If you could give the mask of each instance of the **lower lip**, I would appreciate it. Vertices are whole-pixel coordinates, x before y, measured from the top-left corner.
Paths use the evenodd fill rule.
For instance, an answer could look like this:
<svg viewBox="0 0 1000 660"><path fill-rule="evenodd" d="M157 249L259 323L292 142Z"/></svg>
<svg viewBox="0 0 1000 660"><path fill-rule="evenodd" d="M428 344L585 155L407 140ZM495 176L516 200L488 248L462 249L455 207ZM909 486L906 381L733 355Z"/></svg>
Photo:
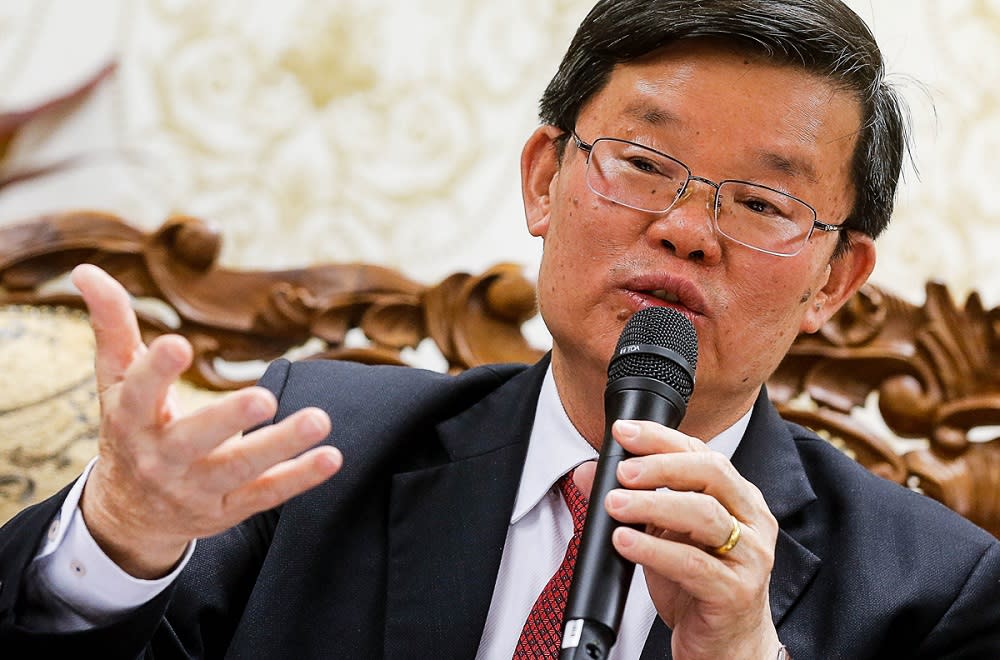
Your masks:
<svg viewBox="0 0 1000 660"><path fill-rule="evenodd" d="M674 309L686 317L693 323L701 315L677 302L670 302L643 292L627 290L626 295L635 311L650 307L664 307Z"/></svg>

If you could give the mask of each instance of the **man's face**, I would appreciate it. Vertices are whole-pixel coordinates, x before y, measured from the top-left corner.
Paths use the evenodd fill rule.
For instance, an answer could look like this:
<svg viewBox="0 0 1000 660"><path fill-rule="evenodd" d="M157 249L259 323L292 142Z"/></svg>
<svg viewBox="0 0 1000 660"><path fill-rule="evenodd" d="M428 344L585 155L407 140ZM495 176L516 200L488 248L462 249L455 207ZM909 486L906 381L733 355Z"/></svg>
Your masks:
<svg viewBox="0 0 1000 660"><path fill-rule="evenodd" d="M529 231L545 240L538 291L541 313L553 337L553 368L573 378L601 378L625 321L638 309L653 305L674 306L691 319L699 337L697 383L689 414L747 406L800 331L815 331L869 273L874 259L870 241L864 239L844 257L830 260L839 235L816 231L803 250L791 258L758 252L719 235L713 225L714 188L693 180L686 195L664 214L632 210L596 195L586 184L586 155L570 140L559 164L548 151L526 147L524 180ZM854 203L850 169L861 113L856 98L803 69L778 64L706 41L678 43L648 58L617 66L606 85L581 111L575 131L587 143L602 137L622 138L657 149L685 163L695 175L715 181L737 179L759 183L788 193L812 205L823 222L840 224ZM539 128L547 141L559 134L557 128Z"/></svg>

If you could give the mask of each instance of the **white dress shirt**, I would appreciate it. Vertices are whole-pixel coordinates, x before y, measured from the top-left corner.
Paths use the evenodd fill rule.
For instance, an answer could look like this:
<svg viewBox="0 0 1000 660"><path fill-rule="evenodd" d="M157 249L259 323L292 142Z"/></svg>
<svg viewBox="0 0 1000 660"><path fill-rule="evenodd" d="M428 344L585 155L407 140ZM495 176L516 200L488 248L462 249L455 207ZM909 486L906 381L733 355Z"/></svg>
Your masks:
<svg viewBox="0 0 1000 660"><path fill-rule="evenodd" d="M576 430L563 408L550 367L544 379L537 406L526 458L500 565L491 605L477 655L477 660L510 660L524 624L537 597L561 563L573 531L572 517L560 491L553 487L560 477L584 462L596 459L598 453ZM608 660L638 660L657 612L647 590L642 567L636 566L617 640ZM741 440L750 418L749 410L737 423L709 442L709 446L731 458Z"/></svg>
<svg viewBox="0 0 1000 660"><path fill-rule="evenodd" d="M487 619L476 658L480 660L510 660L522 628L536 598L561 563L572 532L572 519L560 492L552 487L559 478L580 464L597 458L597 452L588 444L571 423L562 406L550 367L544 378L522 474ZM140 580L125 573L103 553L86 528L78 504L92 461L69 493L28 573L29 599L44 604L45 615L32 612L29 616L32 627L57 631L79 630L107 623L155 597L177 577L189 560L196 543L192 542L173 573L157 580ZM609 660L638 660L656 613L645 584L642 567L636 567L617 641ZM751 418L749 410L741 419L707 444L731 459Z"/></svg>

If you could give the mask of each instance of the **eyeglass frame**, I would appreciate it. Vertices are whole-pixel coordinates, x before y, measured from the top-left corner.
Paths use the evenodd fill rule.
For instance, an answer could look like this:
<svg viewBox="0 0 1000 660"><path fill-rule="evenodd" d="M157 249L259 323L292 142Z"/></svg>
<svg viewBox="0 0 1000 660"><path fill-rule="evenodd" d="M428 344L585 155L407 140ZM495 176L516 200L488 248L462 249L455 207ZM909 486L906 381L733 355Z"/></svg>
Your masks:
<svg viewBox="0 0 1000 660"><path fill-rule="evenodd" d="M761 184L749 181L734 179L726 179L716 182L701 176L694 175L692 171L685 163L670 155L648 146L620 138L608 137L600 137L587 144L574 130L569 131L577 147L586 154L587 176L587 187L595 194L611 202L627 208L649 213L662 214L671 210L677 202L684 197L692 180L704 183L715 189L713 204L713 225L716 232L741 245L766 254L781 257L794 257L801 253L808 243L816 229L826 232L840 232L850 229L843 224L830 224L818 220L815 208L803 200L786 192ZM733 237L721 230L718 225L718 218L721 201L719 197L721 186L727 183L735 183L759 187L785 196L805 206L813 214L812 224L805 236L800 247L793 253L781 253L751 245ZM589 173L591 165L591 156L595 145L602 141L615 142L630 145L652 152L677 164L687 173L687 177L672 202L663 210L654 210L637 207L612 198L594 189L589 180Z"/></svg>

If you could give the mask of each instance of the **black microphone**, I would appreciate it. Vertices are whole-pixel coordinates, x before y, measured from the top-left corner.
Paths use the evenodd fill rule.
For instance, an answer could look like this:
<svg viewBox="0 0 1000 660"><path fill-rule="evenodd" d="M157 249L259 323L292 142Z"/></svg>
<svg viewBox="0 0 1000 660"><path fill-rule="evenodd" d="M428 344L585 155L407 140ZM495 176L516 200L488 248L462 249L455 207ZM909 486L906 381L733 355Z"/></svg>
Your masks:
<svg viewBox="0 0 1000 660"><path fill-rule="evenodd" d="M694 387L694 377L697 360L697 336L691 322L676 310L654 306L636 312L625 325L608 368L608 380L605 392L605 433L590 498L590 502L570 588L564 620L560 660L582 659L597 660L606 658L617 637L635 565L621 557L612 545L612 531L621 524L610 517L603 504L610 490L621 487L616 475L617 464L630 456L612 436L611 427L617 419L653 421L674 429L681 423Z"/></svg>

